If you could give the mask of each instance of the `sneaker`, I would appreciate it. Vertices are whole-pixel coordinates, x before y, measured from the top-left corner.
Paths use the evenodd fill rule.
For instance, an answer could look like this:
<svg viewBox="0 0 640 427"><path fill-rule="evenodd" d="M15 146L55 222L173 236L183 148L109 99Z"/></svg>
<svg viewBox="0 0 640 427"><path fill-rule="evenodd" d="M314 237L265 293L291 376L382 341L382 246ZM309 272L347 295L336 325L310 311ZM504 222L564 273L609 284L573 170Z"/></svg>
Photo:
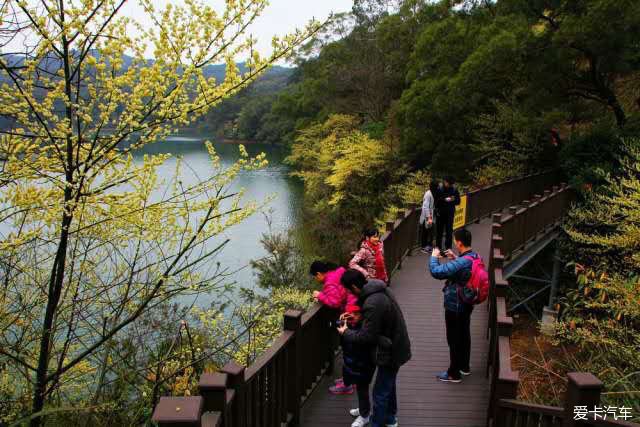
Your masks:
<svg viewBox="0 0 640 427"><path fill-rule="evenodd" d="M349 414L353 417L359 417L360 415L359 408L357 408L349 410Z"/></svg>
<svg viewBox="0 0 640 427"><path fill-rule="evenodd" d="M436 377L439 381L445 382L460 383L462 380L460 378L456 379L450 376L447 371L446 371L439 373Z"/></svg>
<svg viewBox="0 0 640 427"><path fill-rule="evenodd" d="M389 421L384 425L387 427L398 427L398 421L396 417L394 417L392 422L389 422Z"/></svg>
<svg viewBox="0 0 640 427"><path fill-rule="evenodd" d="M363 427L369 424L369 417L366 417L358 416L351 425L351 427Z"/></svg>
<svg viewBox="0 0 640 427"><path fill-rule="evenodd" d="M471 375L471 371L469 370L459 370L460 374L463 376L467 376Z"/></svg>
<svg viewBox="0 0 640 427"><path fill-rule="evenodd" d="M349 386L345 386L342 382L342 384L337 384L333 386L330 387L329 390L332 394L341 395L353 394L354 390L354 389L353 385Z"/></svg>

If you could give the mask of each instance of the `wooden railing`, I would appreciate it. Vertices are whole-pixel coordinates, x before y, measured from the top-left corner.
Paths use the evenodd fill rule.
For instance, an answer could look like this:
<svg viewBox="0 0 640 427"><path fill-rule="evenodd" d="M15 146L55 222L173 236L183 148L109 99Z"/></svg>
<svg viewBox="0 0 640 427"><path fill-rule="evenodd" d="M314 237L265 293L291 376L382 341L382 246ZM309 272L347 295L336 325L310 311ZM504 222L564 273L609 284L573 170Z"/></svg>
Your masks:
<svg viewBox="0 0 640 427"><path fill-rule="evenodd" d="M333 325L339 313L315 303L312 308L303 313L291 310L284 314L283 331L264 354L248 367L243 367L233 362L228 363L219 372L202 374L199 384L199 396L187 397L162 397L156 407L152 418L159 426L206 427L266 427L297 426L300 419L300 411L304 401L308 398L323 375L332 371L339 342ZM415 204L400 211L396 220L386 223L386 231L381 238L384 245L386 263L390 274L401 267L403 258L410 254L416 243L420 212Z"/></svg>
<svg viewBox="0 0 640 427"><path fill-rule="evenodd" d="M466 224L470 224L501 210L505 207L514 205L519 203L523 200L529 199L536 194L542 194L543 191L549 189L554 185L558 184L561 180L560 172L556 170L525 176L507 181L503 183L482 188L466 193L467 199Z"/></svg>
<svg viewBox="0 0 640 427"><path fill-rule="evenodd" d="M231 361L218 372L202 374L199 385L199 397L161 397L152 418L159 426L208 427L268 427L295 426L299 424L301 407L325 373L332 372L338 343L332 324L338 313L316 304L305 313L291 310L284 314L283 331L267 351L246 369ZM564 408L550 407L516 401L519 379L518 372L512 370L510 341L513 319L507 315L506 291L508 284L501 275L505 261L534 241L536 237L556 226L571 200L571 192L565 184L544 192L554 184L555 173L546 173L498 185L504 192L504 204L494 195L497 190L493 187L469 193L467 218L470 222L514 204L515 198L520 197L523 202L509 209L509 214L493 214L491 253L488 265L491 283L489 306L489 354L487 372L491 377L488 417L488 425L493 427L598 426L633 426L629 423L598 420L573 422L573 408L577 405L595 406L599 400L602 383L591 374L569 373L569 385ZM387 267L389 274L402 267L403 258L410 254L417 241L419 210L415 205L400 211L396 220L387 223L383 237ZM526 188L526 179L531 179L531 188Z"/></svg>
<svg viewBox="0 0 640 427"><path fill-rule="evenodd" d="M386 230L381 239L384 244L385 263L389 275L401 268L404 257L408 256L417 243L418 233L418 226L420 214L420 210L417 205L411 205L404 209L399 211L395 221L390 221L386 223Z"/></svg>
<svg viewBox="0 0 640 427"><path fill-rule="evenodd" d="M489 266L489 274L491 283L489 305L489 352L487 372L490 376L490 393L488 413L488 427L523 427L534 426L538 427L609 426L637 426L639 425L621 421L597 419L582 420L574 419L576 406L586 406L592 410L599 404L603 383L590 373L568 373L568 385L563 408L532 404L516 400L519 382L518 372L513 370L511 364L511 348L510 339L513 326L513 319L507 315L507 305L506 294L509 284L503 277L503 268L507 262L536 241L542 235L550 232L556 227L568 208L573 196L570 187L563 185L537 195L530 196L517 205L510 207L505 214L492 214L492 236Z"/></svg>

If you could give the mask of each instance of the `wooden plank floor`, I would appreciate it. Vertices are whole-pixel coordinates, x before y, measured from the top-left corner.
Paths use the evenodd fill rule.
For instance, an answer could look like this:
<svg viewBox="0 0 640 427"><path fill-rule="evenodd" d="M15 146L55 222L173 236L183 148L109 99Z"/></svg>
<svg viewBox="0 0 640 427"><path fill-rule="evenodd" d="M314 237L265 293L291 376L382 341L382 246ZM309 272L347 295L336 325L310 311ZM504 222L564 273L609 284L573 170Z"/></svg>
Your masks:
<svg viewBox="0 0 640 427"><path fill-rule="evenodd" d="M400 369L398 381L399 426L406 427L446 426L451 427L480 427L485 425L489 391L489 382L485 375L488 346L486 337L488 317L487 304L477 306L472 314L471 325L472 340L471 363L472 375L464 379L462 383L454 384L439 382L434 376L448 367L449 356L445 333L442 288L443 283L430 277L427 268L428 256L416 251L413 256L406 258L401 269L393 277L392 288L401 306L408 325L412 347L412 360ZM353 420L347 410L358 406L356 395L338 396L331 395L327 390L334 378L324 378L302 409L302 427L316 427L350 426ZM470 226L474 239L474 247L487 261L489 248L490 221L486 220L481 223ZM339 365L335 376L341 375Z"/></svg>

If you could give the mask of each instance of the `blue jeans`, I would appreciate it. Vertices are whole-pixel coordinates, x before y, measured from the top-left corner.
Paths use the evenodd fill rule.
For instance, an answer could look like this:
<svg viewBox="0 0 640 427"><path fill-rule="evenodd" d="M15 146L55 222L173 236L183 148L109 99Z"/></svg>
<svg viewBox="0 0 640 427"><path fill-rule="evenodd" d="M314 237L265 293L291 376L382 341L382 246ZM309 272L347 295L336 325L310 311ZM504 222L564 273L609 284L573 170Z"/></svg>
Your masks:
<svg viewBox="0 0 640 427"><path fill-rule="evenodd" d="M371 427L383 427L388 424L394 424L396 421L397 407L396 384L396 378L398 373L398 369L387 367L378 367L376 379L373 391L373 411L371 419Z"/></svg>

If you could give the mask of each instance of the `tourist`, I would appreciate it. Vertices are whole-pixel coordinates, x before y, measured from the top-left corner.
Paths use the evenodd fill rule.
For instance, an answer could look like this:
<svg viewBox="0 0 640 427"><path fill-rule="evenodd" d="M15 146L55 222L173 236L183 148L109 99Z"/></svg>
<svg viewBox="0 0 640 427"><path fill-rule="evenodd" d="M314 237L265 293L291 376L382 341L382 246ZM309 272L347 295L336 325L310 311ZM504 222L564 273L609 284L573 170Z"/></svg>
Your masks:
<svg viewBox="0 0 640 427"><path fill-rule="evenodd" d="M338 310L341 314L345 312L347 306L352 306L357 304L357 297L353 294L345 289L341 283L341 278L346 270L344 267L339 267L333 263L316 260L310 265L310 273L318 283L323 285L322 291L314 291L313 296L318 302L330 308ZM354 391L353 384L345 385L341 379L337 379L334 386L330 387L329 391L334 394L352 394Z"/></svg>
<svg viewBox="0 0 640 427"><path fill-rule="evenodd" d="M359 249L355 254L349 263L349 268L359 271L364 275L366 279L377 279L388 283L388 277L385 264L383 243L380 239L380 235L378 229L365 229L359 245Z"/></svg>
<svg viewBox="0 0 640 427"><path fill-rule="evenodd" d="M351 415L357 416L353 425L365 425L370 421L372 427L397 426L397 409L396 380L400 367L410 360L411 356L410 341L404 318L401 310L391 291L382 280L374 279L367 280L359 270L349 269L342 275L341 282L349 291L358 296L358 304L362 310L362 326L358 329L349 329L346 324L338 328L338 332L342 335L345 344L353 344L372 347L372 359L377 367L377 372L373 392L373 409L370 417L363 416L358 409L350 411ZM358 393L365 391L358 389Z"/></svg>
<svg viewBox="0 0 640 427"><path fill-rule="evenodd" d="M421 214L419 221L421 232L421 242L422 252L426 253L430 253L432 249L435 224L435 199L438 189L438 185L436 181L432 181L429 186L429 189L424 193Z"/></svg>
<svg viewBox="0 0 640 427"><path fill-rule="evenodd" d="M460 204L460 195L454 184L454 178L448 177L444 179L444 183L436 199L437 218L436 225L436 246L442 250L452 248L452 240L453 226L456 206ZM443 244L443 233L444 235L444 247Z"/></svg>
<svg viewBox="0 0 640 427"><path fill-rule="evenodd" d="M459 256L455 255L451 249L444 253L449 262L440 263L441 253L438 248L434 248L430 261L429 267L431 274L435 279L446 280L443 290L445 315L446 336L450 354L450 367L445 371L440 373L436 376L440 381L457 383L461 382L463 376L470 375L470 346L471 342L470 331L470 317L474 306L464 301L473 301L475 297L472 290L466 286L470 279L473 260L480 256L471 249L472 234L465 228L454 231L454 240Z"/></svg>
<svg viewBox="0 0 640 427"><path fill-rule="evenodd" d="M357 300L356 296L345 290L341 283L341 278L346 270L344 267L339 267L333 263L316 260L310 265L310 273L318 283L322 284L323 287L321 291L314 291L313 296L318 302L333 309L339 310L343 314L348 304L355 304Z"/></svg>
<svg viewBox="0 0 640 427"><path fill-rule="evenodd" d="M358 403L358 408L349 411L357 419L353 422L352 427L363 427L367 422L369 418L371 408L369 394L369 387L376 368L372 355L373 346L369 344L362 345L352 341L346 341L342 338L343 368L343 376L342 380L343 386L347 387L352 385L357 389ZM359 330L362 326L362 317L361 308L356 304L352 305L348 305L345 313L341 316L340 320L351 330ZM337 383L334 387L339 387Z"/></svg>

